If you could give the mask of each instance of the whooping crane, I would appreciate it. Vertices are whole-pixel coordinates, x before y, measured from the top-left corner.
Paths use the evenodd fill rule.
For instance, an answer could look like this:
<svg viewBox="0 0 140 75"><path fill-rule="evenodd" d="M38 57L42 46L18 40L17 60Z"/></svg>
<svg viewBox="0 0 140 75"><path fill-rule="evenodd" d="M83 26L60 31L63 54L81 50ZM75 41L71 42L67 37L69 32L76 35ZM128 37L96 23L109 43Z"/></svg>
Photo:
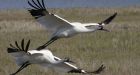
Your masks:
<svg viewBox="0 0 140 75"><path fill-rule="evenodd" d="M8 53L12 55L13 56L15 60L17 65L20 66L18 70L12 74L10 75L15 75L23 69L32 64L37 64L46 68L49 68L54 70L57 71L69 73L79 73L88 74L92 73L94 74L98 74L104 70L105 66L104 65L100 65L102 66L97 69L97 70L89 72L90 71L86 71L77 67L73 65L72 64L70 60L71 59L60 59L60 58L53 55L51 51L47 49L43 49L38 51L39 50L29 50L30 40L27 42L27 44L25 48L24 45L25 47L24 42L24 38L21 42L21 48L17 42L16 40L15 43L16 46L15 46L11 44L9 45L12 47L7 48Z"/></svg>
<svg viewBox="0 0 140 75"><path fill-rule="evenodd" d="M39 50L43 49L56 40L60 38L65 38L73 36L79 33L88 32L93 32L97 30L109 31L106 28L105 30L103 26L110 23L115 17L117 14L118 13L114 13L114 14L103 21L99 23L84 23L74 22L70 22L66 20L55 14L53 14L49 12L48 11L45 7L44 0L31 0L33 1L28 1L28 4L33 8L28 10L33 17L42 25L45 26L45 27L47 30L52 32L52 36L50 38L48 42L43 45L37 48L37 50Z"/></svg>

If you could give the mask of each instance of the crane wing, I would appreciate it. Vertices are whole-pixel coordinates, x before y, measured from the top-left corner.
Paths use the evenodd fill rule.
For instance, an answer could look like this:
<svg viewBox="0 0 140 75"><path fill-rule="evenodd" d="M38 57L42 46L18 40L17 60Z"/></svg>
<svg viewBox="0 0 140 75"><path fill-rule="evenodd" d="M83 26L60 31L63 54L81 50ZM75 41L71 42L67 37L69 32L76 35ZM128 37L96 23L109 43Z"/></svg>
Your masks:
<svg viewBox="0 0 140 75"><path fill-rule="evenodd" d="M58 65L62 65L71 69L77 69L79 68L73 65L68 62L64 62L64 63ZM54 59L60 61L58 60L63 60L58 57L54 56Z"/></svg>
<svg viewBox="0 0 140 75"><path fill-rule="evenodd" d="M45 63L47 64L43 63L45 64L39 64L42 66L46 68L50 68L56 71L64 72L69 73L72 71L77 70L75 71L80 71L82 69L77 69L79 68L67 62L63 62L65 63L52 64ZM54 59L57 61L63 60L58 57L54 56Z"/></svg>
<svg viewBox="0 0 140 75"><path fill-rule="evenodd" d="M7 51L13 58L14 56L14 58L16 62L19 66L26 62L28 59L28 54L29 56L28 49L30 44L30 40L28 41L26 47L23 46L25 46L24 43L24 39L22 39L21 44L21 48L20 46L17 42L16 40L15 42L15 46L11 44L10 43L10 47L6 49L8 50Z"/></svg>
<svg viewBox="0 0 140 75"><path fill-rule="evenodd" d="M13 57L16 62L17 65L20 66L27 61L28 55L25 51L20 51L16 49L11 48L7 48L7 52Z"/></svg>
<svg viewBox="0 0 140 75"><path fill-rule="evenodd" d="M48 31L54 31L60 28L68 28L73 26L70 24L71 23L66 20L60 17L59 16L48 12L45 7L44 0L32 0L32 2L30 1L28 1L28 4L33 8L28 10L33 17L42 25L45 26Z"/></svg>
<svg viewBox="0 0 140 75"><path fill-rule="evenodd" d="M73 65L67 62L63 62L65 63L60 63L55 65L54 68L57 70L63 71L69 73L78 73L89 74L93 73L94 74L98 74L102 72L105 68L104 64L103 66L102 64L97 70L93 71L88 71L81 69L80 68ZM58 57L54 56L54 59L60 61L58 60L62 60Z"/></svg>

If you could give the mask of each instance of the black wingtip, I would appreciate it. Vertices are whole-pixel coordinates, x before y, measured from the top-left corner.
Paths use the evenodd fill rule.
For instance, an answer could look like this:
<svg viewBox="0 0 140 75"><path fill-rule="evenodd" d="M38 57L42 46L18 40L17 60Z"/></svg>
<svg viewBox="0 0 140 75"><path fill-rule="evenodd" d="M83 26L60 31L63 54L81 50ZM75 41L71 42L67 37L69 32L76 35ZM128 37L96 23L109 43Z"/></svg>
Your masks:
<svg viewBox="0 0 140 75"><path fill-rule="evenodd" d="M44 0L40 1L42 0L38 0L34 1L36 0L30 0L32 1L28 1L28 3L32 8L28 10L35 19L37 19L38 18L46 15L46 13L49 13L46 9L45 7Z"/></svg>
<svg viewBox="0 0 140 75"><path fill-rule="evenodd" d="M7 47L7 52L10 53L18 52L18 49L8 48Z"/></svg>
<svg viewBox="0 0 140 75"><path fill-rule="evenodd" d="M7 48L7 52L9 53L22 51L27 52L29 48L30 44L30 40L29 39L25 48L24 45L25 47L24 43L24 39L22 39L21 44L21 48L18 44L16 40L15 43L16 46L14 46L11 44L10 43L10 48Z"/></svg>
<svg viewBox="0 0 140 75"><path fill-rule="evenodd" d="M107 68L103 65L101 65L98 69L93 72L95 74L99 74L103 71L105 70L103 69Z"/></svg>
<svg viewBox="0 0 140 75"><path fill-rule="evenodd" d="M39 9L37 10L31 9L28 10L32 16L36 19L38 18L46 15L46 10L44 9Z"/></svg>
<svg viewBox="0 0 140 75"><path fill-rule="evenodd" d="M30 44L30 40L28 40L25 50L25 52L27 52L29 48Z"/></svg>
<svg viewBox="0 0 140 75"><path fill-rule="evenodd" d="M112 16L109 17L105 20L100 23L108 24L116 17L117 13L116 11Z"/></svg>
<svg viewBox="0 0 140 75"><path fill-rule="evenodd" d="M18 44L16 40L15 43L16 47L20 50L22 50Z"/></svg>
<svg viewBox="0 0 140 75"><path fill-rule="evenodd" d="M23 51L24 49L24 39L22 39L21 43L21 47Z"/></svg>
<svg viewBox="0 0 140 75"><path fill-rule="evenodd" d="M67 73L83 73L82 70L83 69L74 69L72 70L71 70Z"/></svg>

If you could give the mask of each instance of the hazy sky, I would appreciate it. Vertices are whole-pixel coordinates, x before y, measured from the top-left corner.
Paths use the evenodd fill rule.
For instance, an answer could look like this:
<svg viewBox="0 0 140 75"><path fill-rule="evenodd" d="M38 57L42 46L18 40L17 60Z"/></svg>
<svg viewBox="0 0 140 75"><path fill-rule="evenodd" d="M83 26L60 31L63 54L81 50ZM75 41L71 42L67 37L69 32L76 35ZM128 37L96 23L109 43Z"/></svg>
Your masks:
<svg viewBox="0 0 140 75"><path fill-rule="evenodd" d="M60 8L75 7L120 7L133 6L137 6L135 5L139 6L140 4L140 0L45 0L45 3L47 7L52 8ZM29 7L27 3L27 0L0 0L0 8L25 8Z"/></svg>

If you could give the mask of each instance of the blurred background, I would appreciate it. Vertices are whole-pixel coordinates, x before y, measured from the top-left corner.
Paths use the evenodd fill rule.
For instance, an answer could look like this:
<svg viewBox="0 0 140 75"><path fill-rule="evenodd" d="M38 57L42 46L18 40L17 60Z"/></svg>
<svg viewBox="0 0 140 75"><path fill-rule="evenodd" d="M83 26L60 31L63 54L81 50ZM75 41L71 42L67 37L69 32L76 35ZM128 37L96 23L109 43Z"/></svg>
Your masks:
<svg viewBox="0 0 140 75"><path fill-rule="evenodd" d="M100 22L116 12L118 13L117 17L108 25L104 27L108 29L112 32L106 32L98 31L93 33L81 34L78 35L71 38L66 38L58 40L54 43L48 46L48 47L53 53L55 55L61 58L68 57L72 60L78 63L74 64L84 69L90 70L94 70L98 68L101 64L105 64L106 68L100 75L139 75L140 73L140 17L140 0L45 0L46 7L48 7L48 11L52 13L56 14L66 19L71 22L80 22L84 23L95 22ZM18 67L13 59L7 52L7 48L8 48L10 43L14 44L15 41L18 41L20 43L23 38L27 40L31 39L31 42L30 49L34 49L41 45L47 41L49 37L48 38L49 33L39 24L36 21L30 14L26 9L31 7L28 5L27 0L0 0L0 75L8 75L14 72L18 69ZM61 73L55 72L51 70L47 70L47 71L43 69L37 65L32 65L20 72L18 75L43 75L47 74L52 75L81 75L79 74L71 74Z"/></svg>
<svg viewBox="0 0 140 75"><path fill-rule="evenodd" d="M140 0L45 0L45 2L47 6L47 7L52 8L67 8L82 7L120 7L135 6L139 6L140 4ZM0 3L0 8L24 8L28 7L27 0L1 0Z"/></svg>

